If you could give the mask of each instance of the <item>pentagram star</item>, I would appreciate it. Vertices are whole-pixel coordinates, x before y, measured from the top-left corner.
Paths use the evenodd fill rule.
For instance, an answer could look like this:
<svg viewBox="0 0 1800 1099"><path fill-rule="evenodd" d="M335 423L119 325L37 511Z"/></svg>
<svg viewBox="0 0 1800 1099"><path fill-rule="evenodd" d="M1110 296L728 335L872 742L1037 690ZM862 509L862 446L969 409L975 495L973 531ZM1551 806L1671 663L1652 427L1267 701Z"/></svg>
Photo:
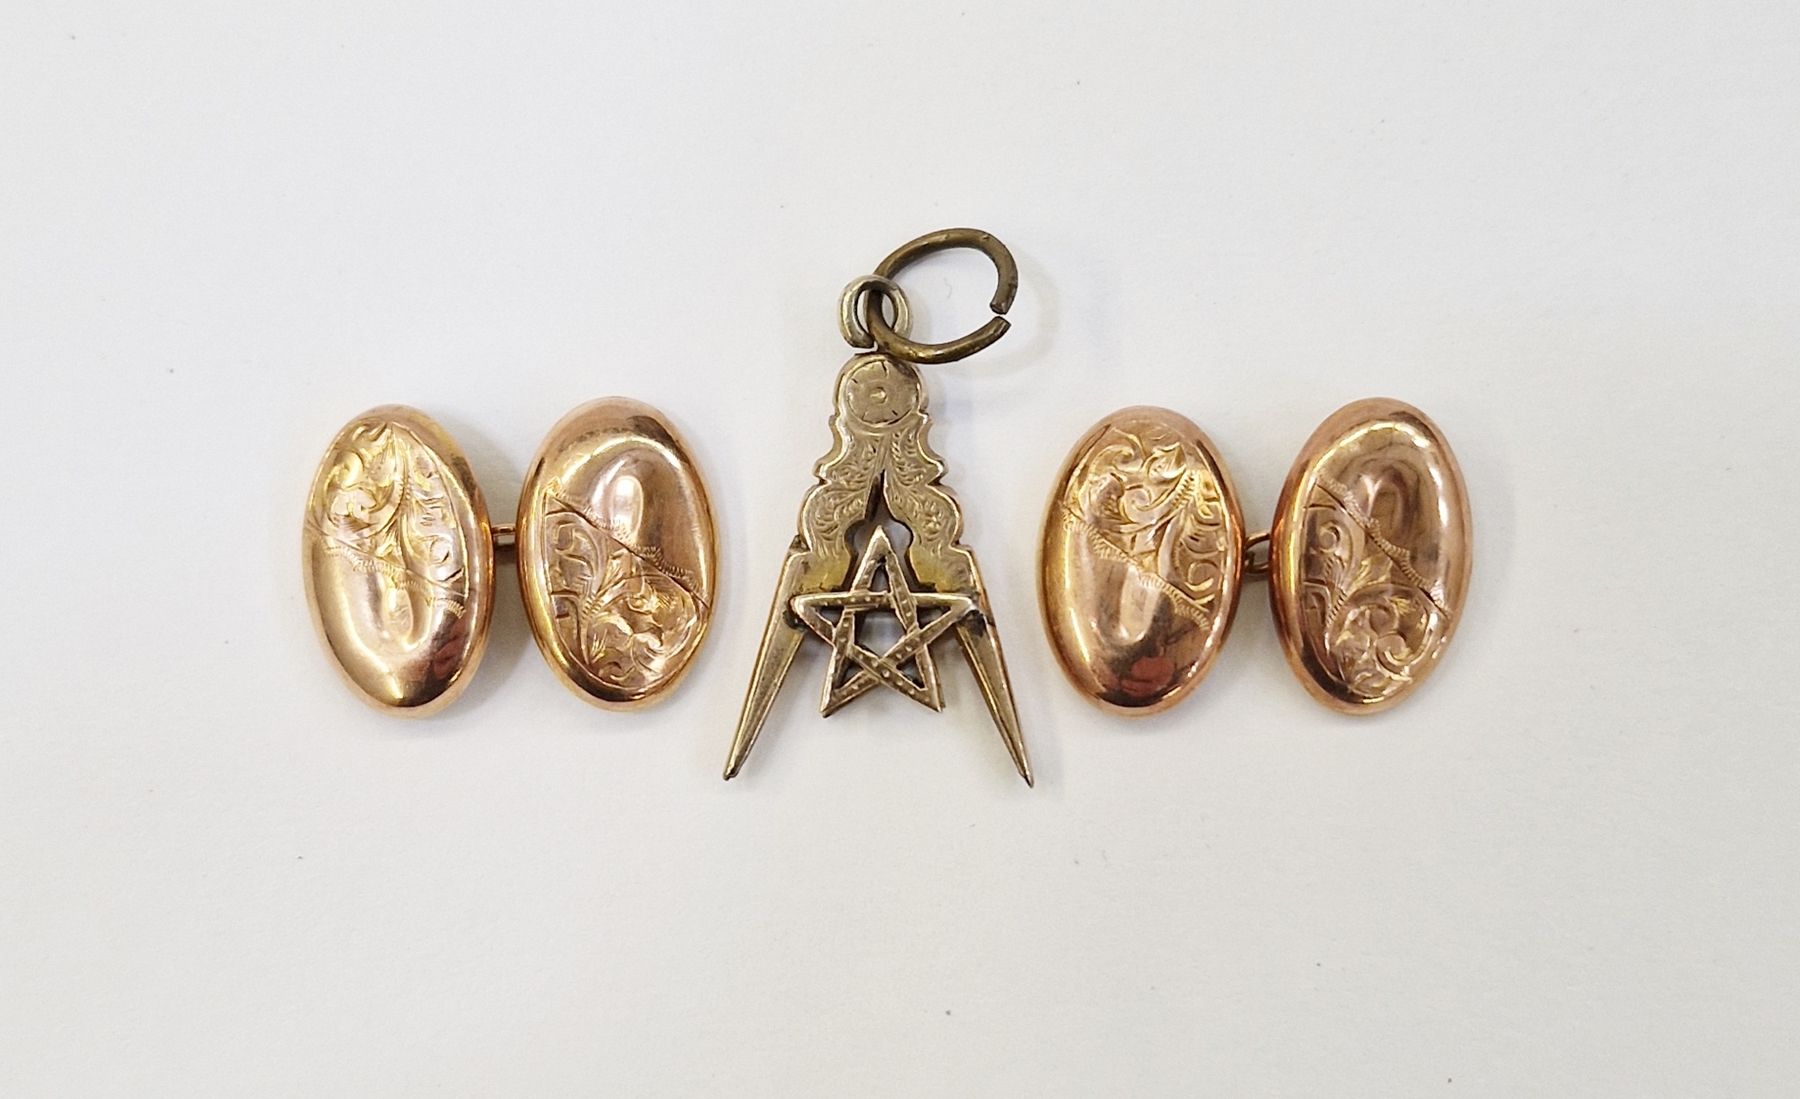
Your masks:
<svg viewBox="0 0 1800 1099"><path fill-rule="evenodd" d="M973 599L967 595L912 591L885 531L877 527L864 550L848 590L794 596L791 602L793 612L831 648L821 705L821 713L828 716L878 684L884 684L935 711L943 710L942 696L929 646L976 607ZM888 610L899 620L904 633L885 653L877 654L856 640L857 615L870 610ZM905 674L901 666L911 658L918 672L918 683ZM878 569L886 575L887 588L878 591L871 588ZM942 612L921 627L918 616L920 609ZM848 662L857 668L842 684L838 682ZM834 622L821 612L834 607L841 612Z"/></svg>

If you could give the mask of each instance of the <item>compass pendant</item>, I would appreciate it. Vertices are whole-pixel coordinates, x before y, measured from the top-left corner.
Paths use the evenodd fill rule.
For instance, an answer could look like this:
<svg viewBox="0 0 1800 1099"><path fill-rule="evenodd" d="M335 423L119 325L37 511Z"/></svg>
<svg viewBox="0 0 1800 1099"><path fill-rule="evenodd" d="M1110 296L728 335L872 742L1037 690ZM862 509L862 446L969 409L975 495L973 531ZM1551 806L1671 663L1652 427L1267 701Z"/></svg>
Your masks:
<svg viewBox="0 0 1800 1099"><path fill-rule="evenodd" d="M1029 786L1033 780L991 611L972 551L959 542L963 519L956 498L939 483L946 466L929 447L925 392L914 364L950 362L978 351L1008 330L1003 315L1016 291L1017 275L1011 256L995 237L975 230L955 229L929 235L905 245L845 291L840 322L853 347L874 349L850 359L839 375L832 427L835 446L814 468L819 480L802 502L797 535L787 554L724 776L738 775L801 644L811 635L831 647L820 711L828 716L879 685L891 688L936 711L944 706L931 644L953 633L1019 774ZM977 248L993 259L1000 275L991 321L973 334L947 344L917 344L906 338L910 311L891 275L925 253L955 247ZM902 633L883 653L864 646L856 636L860 619L870 613L892 614ZM851 545L851 532L879 514L878 504L912 535L903 558L878 523L858 556ZM892 326L883 317L884 303L895 310Z"/></svg>

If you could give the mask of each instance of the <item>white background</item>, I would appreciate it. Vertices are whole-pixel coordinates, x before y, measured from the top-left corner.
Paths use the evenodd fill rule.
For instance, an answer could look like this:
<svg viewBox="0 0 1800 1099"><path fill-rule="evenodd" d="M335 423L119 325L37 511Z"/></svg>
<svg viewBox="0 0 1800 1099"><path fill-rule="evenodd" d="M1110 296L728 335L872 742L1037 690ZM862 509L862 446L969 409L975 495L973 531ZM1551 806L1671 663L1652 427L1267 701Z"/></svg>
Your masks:
<svg viewBox="0 0 1800 1099"><path fill-rule="evenodd" d="M1795 716L1800 358L1800 16L1790 4L829 4L750 11L679 4L472 7L9 5L0 31L0 1023L0 1093L9 1096L1782 1096L1800 1078L1800 723ZM1319 708L1290 676L1255 589L1219 665L1188 704L1136 724L1099 714L1063 682L1040 629L1032 570L1042 507L1067 446L1102 413L1131 402L1173 406L1209 431L1259 526L1298 447L1333 408L1375 394L1412 400L1444 428L1468 474L1479 550L1464 626L1434 680L1390 715L1357 722ZM500 513L544 431L573 405L614 392L663 408L703 463L723 529L719 617L691 675L661 707L625 716L588 708L560 686L532 647L509 579L475 685L442 717L408 724L368 711L338 683L309 626L298 567L301 505L314 464L341 423L383 401L422 407L460 439ZM798 666L742 778L718 779L779 565L814 460L827 449L837 290L915 234L966 223L1000 235L1023 272L1013 334L974 360L928 371L936 430L997 610L1039 787L1020 784L952 647L943 716L887 692L820 721L817 652ZM907 274L927 339L980 321L992 273L961 256Z"/></svg>

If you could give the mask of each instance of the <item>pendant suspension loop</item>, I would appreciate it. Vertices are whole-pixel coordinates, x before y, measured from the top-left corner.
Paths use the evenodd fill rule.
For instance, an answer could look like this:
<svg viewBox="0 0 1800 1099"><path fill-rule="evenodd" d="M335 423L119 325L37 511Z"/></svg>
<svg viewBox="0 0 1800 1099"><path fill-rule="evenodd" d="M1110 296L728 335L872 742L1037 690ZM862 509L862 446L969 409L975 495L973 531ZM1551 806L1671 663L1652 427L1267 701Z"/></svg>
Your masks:
<svg viewBox="0 0 1800 1099"><path fill-rule="evenodd" d="M840 298L840 331L847 343L860 350L873 350L876 342L865 322L865 317L872 316L885 319L882 307L883 298L893 303L894 317L891 328L903 337L910 333L912 320L909 303L900 287L889 278L879 275L864 275L847 285Z"/></svg>
<svg viewBox="0 0 1800 1099"><path fill-rule="evenodd" d="M995 316L979 329L959 339L939 344L916 343L886 323L878 308L866 309L863 320L875 346L892 355L918 364L942 364L956 361L978 352L998 340L1011 326L1004 316L1012 304L1018 288L1018 268L1009 250L993 235L973 228L952 228L924 235L898 248L876 266L875 275L886 281L920 258L938 251L965 248L982 252L995 264L998 285L989 305Z"/></svg>
<svg viewBox="0 0 1800 1099"><path fill-rule="evenodd" d="M1265 530L1249 535L1244 544L1244 556L1243 575L1245 580L1265 580L1269 577L1270 565L1269 546L1272 531ZM1259 545L1265 550L1260 555L1254 552Z"/></svg>

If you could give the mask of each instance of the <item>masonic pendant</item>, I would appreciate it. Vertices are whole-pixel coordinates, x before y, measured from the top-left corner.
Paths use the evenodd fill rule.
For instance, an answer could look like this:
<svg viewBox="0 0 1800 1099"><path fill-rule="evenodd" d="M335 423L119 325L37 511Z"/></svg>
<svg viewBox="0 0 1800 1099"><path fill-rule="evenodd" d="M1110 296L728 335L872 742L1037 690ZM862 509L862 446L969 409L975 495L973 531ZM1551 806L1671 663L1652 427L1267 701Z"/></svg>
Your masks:
<svg viewBox="0 0 1800 1099"><path fill-rule="evenodd" d="M954 228L911 241L846 289L839 319L851 346L872 351L852 357L839 374L832 426L834 446L814 469L819 482L803 498L796 537L788 551L725 772L727 780L739 773L801 644L811 635L830 647L820 711L828 716L876 687L890 688L937 712L944 706L932 645L953 633L1018 772L1028 785L1033 783L993 617L972 551L959 542L963 518L956 498L940 484L946 465L929 447L925 392L915 364L951 362L985 348L1008 329L1003 315L1017 288L1014 260L996 238L976 230ZM970 336L945 344L918 344L907 338L910 309L891 275L927 252L960 247L979 249L993 260L1001 277L991 306L996 316ZM860 641L857 627L867 615L885 615L899 624L899 638L877 648ZM880 521L884 512L911 534L911 542L898 552ZM859 552L852 536L872 526ZM883 315L884 305L894 309L891 326Z"/></svg>

